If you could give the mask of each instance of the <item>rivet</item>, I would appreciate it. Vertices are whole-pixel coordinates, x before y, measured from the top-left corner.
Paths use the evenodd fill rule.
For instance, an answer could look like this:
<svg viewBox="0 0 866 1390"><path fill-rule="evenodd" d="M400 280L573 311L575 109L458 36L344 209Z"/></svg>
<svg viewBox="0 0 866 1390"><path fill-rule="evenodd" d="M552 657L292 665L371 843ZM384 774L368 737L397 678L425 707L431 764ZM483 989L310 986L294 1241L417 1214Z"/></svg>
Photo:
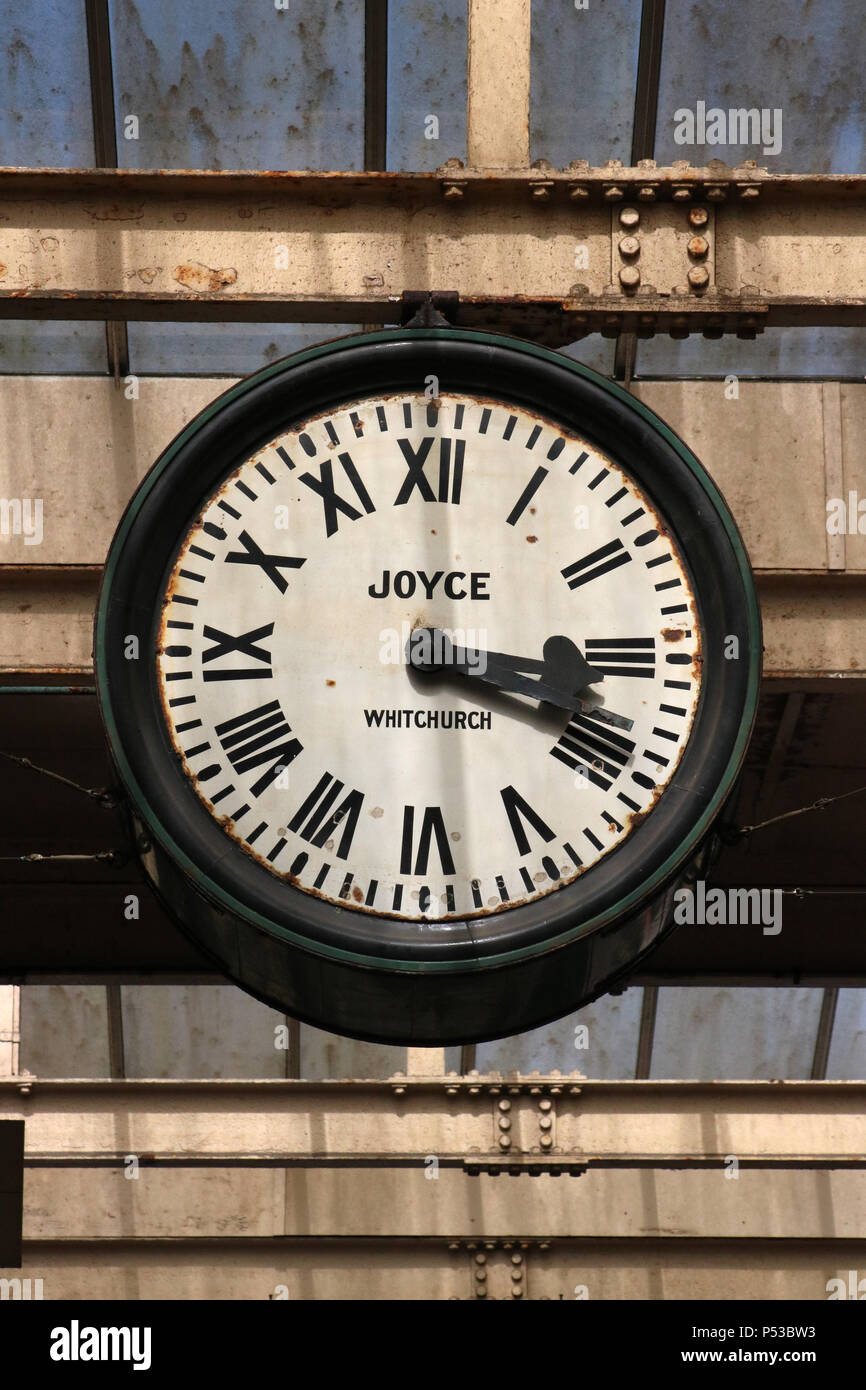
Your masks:
<svg viewBox="0 0 866 1390"><path fill-rule="evenodd" d="M640 219L640 213L638 209L630 206L623 206L619 212L619 221L622 226L629 229L634 229L639 225Z"/></svg>
<svg viewBox="0 0 866 1390"><path fill-rule="evenodd" d="M679 185L673 187L672 194L673 201L690 201L692 197L692 190L690 186L686 185Z"/></svg>
<svg viewBox="0 0 866 1390"><path fill-rule="evenodd" d="M394 1090L394 1094L399 1096L405 1094L406 1090L406 1086L397 1086L393 1088Z"/></svg>
<svg viewBox="0 0 866 1390"><path fill-rule="evenodd" d="M511 1126L511 1118L507 1115L500 1115L498 1118L498 1125L501 1130L508 1130Z"/></svg>
<svg viewBox="0 0 866 1390"><path fill-rule="evenodd" d="M553 1120L548 1114L539 1118L539 1125L542 1130L549 1130L552 1126Z"/></svg>
<svg viewBox="0 0 866 1390"><path fill-rule="evenodd" d="M499 1136L499 1144L501 1148L506 1149L511 1146L511 1139L506 1133Z"/></svg>
<svg viewBox="0 0 866 1390"><path fill-rule="evenodd" d="M550 1134L542 1134L540 1141L542 1147L547 1148L551 1147L553 1142L552 1138Z"/></svg>
<svg viewBox="0 0 866 1390"><path fill-rule="evenodd" d="M642 201L654 201L656 197L656 187L652 185L645 185L638 188L637 197Z"/></svg>
<svg viewBox="0 0 866 1390"><path fill-rule="evenodd" d="M705 237L699 235L691 238L687 246L688 254L696 259L703 259L708 255L709 249L709 243Z"/></svg>
<svg viewBox="0 0 866 1390"><path fill-rule="evenodd" d="M486 1264L487 1260L486 1255L482 1252L478 1252L474 1258L476 1263L480 1265Z"/></svg>
<svg viewBox="0 0 866 1390"><path fill-rule="evenodd" d="M725 186L721 185L707 186L705 193L707 199L712 202L721 202L726 200L727 196L727 190Z"/></svg>
<svg viewBox="0 0 866 1390"><path fill-rule="evenodd" d="M705 288L709 283L709 272L705 266L695 266L690 269L688 273L688 281L692 289L697 290Z"/></svg>
<svg viewBox="0 0 866 1390"><path fill-rule="evenodd" d="M706 226L709 220L709 213L706 208L699 206L691 207L688 213L688 219L691 226L695 228L701 228Z"/></svg>
<svg viewBox="0 0 866 1390"><path fill-rule="evenodd" d="M540 1110L546 1112L552 1110L552 1100L545 1098L540 1100L538 1104Z"/></svg>
<svg viewBox="0 0 866 1390"><path fill-rule="evenodd" d="M523 1255L516 1251L511 1257L512 1264L518 1265L522 1264L523 1260Z"/></svg>
<svg viewBox="0 0 866 1390"><path fill-rule="evenodd" d="M444 198L449 201L453 201L462 199L464 195L464 190L460 185L449 183L444 185L443 190Z"/></svg>
<svg viewBox="0 0 866 1390"><path fill-rule="evenodd" d="M483 1268L476 1268L473 1275L478 1282L484 1282L487 1278L487 1271Z"/></svg>
<svg viewBox="0 0 866 1390"><path fill-rule="evenodd" d="M604 198L608 201L617 201L622 199L624 195L624 191L621 187L614 185L607 185L604 190Z"/></svg>
<svg viewBox="0 0 866 1390"><path fill-rule="evenodd" d="M640 243L638 238L634 236L627 236L620 239L618 245L618 249L621 256L625 258L629 258L637 256L640 252Z"/></svg>
<svg viewBox="0 0 866 1390"><path fill-rule="evenodd" d="M510 1111L512 1104L510 1100L504 1098L498 1102L498 1107L501 1111L505 1112Z"/></svg>
<svg viewBox="0 0 866 1390"><path fill-rule="evenodd" d="M759 187L752 185L738 187L738 194L741 200L752 200L758 197L760 192Z"/></svg>
<svg viewBox="0 0 866 1390"><path fill-rule="evenodd" d="M574 184L569 186L569 195L570 199L578 201L589 199L590 193L588 186L581 184Z"/></svg>
<svg viewBox="0 0 866 1390"><path fill-rule="evenodd" d="M640 270L635 266L623 266L619 272L619 279L622 286L625 290L634 290L640 285Z"/></svg>

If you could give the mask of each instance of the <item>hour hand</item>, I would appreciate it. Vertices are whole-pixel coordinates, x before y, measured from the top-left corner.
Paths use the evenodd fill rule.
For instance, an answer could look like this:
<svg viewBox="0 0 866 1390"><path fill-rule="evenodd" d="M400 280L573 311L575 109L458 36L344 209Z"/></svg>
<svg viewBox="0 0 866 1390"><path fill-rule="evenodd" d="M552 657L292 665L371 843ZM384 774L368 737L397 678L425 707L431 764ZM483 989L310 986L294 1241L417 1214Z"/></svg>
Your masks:
<svg viewBox="0 0 866 1390"><path fill-rule="evenodd" d="M407 647L407 660L414 669L427 672L445 670L473 677L507 691L526 695L571 711L582 708L582 702L577 693L604 676L586 662L575 645L566 637L552 637L544 644L542 661L457 646L442 629L418 628L411 634ZM530 679L530 674L538 674L542 679Z"/></svg>

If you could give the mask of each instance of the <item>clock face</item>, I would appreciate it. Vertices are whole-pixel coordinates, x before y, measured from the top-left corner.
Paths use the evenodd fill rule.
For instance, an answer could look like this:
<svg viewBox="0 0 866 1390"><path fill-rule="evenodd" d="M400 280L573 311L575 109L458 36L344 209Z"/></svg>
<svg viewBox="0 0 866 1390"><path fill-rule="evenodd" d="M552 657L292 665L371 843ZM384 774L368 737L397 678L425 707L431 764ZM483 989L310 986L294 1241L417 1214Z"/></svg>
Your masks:
<svg viewBox="0 0 866 1390"><path fill-rule="evenodd" d="M423 328L360 335L303 351L231 387L171 442L128 505L106 562L94 643L100 705L145 872L173 918L220 970L263 1001L318 1026L381 1042L437 1046L513 1034L573 1011L624 977L670 927L673 891L695 874L743 762L757 702L761 645L759 616L748 561L725 503L689 449L639 401L565 356L517 340L453 329Z"/></svg>
<svg viewBox="0 0 866 1390"><path fill-rule="evenodd" d="M612 455L551 417L496 398L444 390L437 399L405 392L367 396L301 419L250 454L213 489L178 548L165 587L156 661L162 707L173 746L196 795L232 841L279 880L358 913L418 920L473 919L558 893L622 847L674 779L700 703L702 633L692 582L668 521Z"/></svg>

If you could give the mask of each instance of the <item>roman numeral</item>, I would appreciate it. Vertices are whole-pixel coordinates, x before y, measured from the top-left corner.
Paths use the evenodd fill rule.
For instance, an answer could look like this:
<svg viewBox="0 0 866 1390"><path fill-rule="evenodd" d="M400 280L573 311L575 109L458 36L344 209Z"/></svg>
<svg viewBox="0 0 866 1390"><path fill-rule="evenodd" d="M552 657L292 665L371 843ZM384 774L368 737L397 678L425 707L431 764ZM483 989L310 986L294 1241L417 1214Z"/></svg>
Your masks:
<svg viewBox="0 0 866 1390"><path fill-rule="evenodd" d="M326 531L328 537L335 533L339 526L338 511L354 521L363 515L356 507L336 492L333 476L333 462L329 459L320 465L318 478L308 472L300 475L300 479L322 498ZM366 513L370 514L375 511L375 507L349 454L341 452L339 459L345 473Z"/></svg>
<svg viewBox="0 0 866 1390"><path fill-rule="evenodd" d="M605 675L653 678L655 674L655 638L638 638L586 639L585 652L587 662Z"/></svg>
<svg viewBox="0 0 866 1390"><path fill-rule="evenodd" d="M587 715L575 713L556 745L550 751L552 756L574 770L578 770L595 785L607 791L627 763L635 747L635 743L610 729L607 725Z"/></svg>
<svg viewBox="0 0 866 1390"><path fill-rule="evenodd" d="M631 555L624 547L619 539L615 539L561 570L571 589L575 589L600 576L631 561Z"/></svg>
<svg viewBox="0 0 866 1390"><path fill-rule="evenodd" d="M304 565L306 559L265 553L245 529L240 533L239 540L244 547L244 551L232 551L225 556L226 563L247 564L258 566L274 584L281 593L285 593L289 585L279 570L285 568L299 568Z"/></svg>
<svg viewBox="0 0 866 1390"><path fill-rule="evenodd" d="M518 850L521 855L529 853L531 847L521 817L548 843L555 838L554 832L515 789L510 785L500 791L505 809Z"/></svg>
<svg viewBox="0 0 866 1390"><path fill-rule="evenodd" d="M414 874L422 874L427 871L432 841L434 834L442 872L447 875L455 874L455 868L441 809L437 807L425 807L423 815L415 861ZM414 839L415 806L404 806L401 848L400 873L412 874L412 855Z"/></svg>
<svg viewBox="0 0 866 1390"><path fill-rule="evenodd" d="M413 449L408 439L401 439L397 441L407 466L407 474L393 505L402 505L409 501L416 487L425 501L460 503L465 450L465 440L455 440L452 460L452 440L446 436L439 439L439 463L436 493L424 470L435 440L432 435L422 440L417 450Z"/></svg>
<svg viewBox="0 0 866 1390"><path fill-rule="evenodd" d="M202 652L202 662L207 663L236 652L264 664L267 669L259 667L216 670L205 670L202 678L207 681L261 678L270 678L272 674L270 652L254 644L273 633L274 623L269 624L236 637L205 625L202 634L216 645Z"/></svg>
<svg viewBox="0 0 866 1390"><path fill-rule="evenodd" d="M286 738L292 732L278 701L274 700L216 725L215 730L221 745L237 773L244 773L263 766L268 768L252 786L251 791L259 797L302 750L303 746L296 738Z"/></svg>
<svg viewBox="0 0 866 1390"><path fill-rule="evenodd" d="M338 805L334 805L344 788L344 784L326 771L289 822L288 829L297 833L316 848L321 848L334 836L342 824L342 833L339 846L336 852L338 858L345 860L348 856L364 799L364 794L356 790L349 791Z"/></svg>

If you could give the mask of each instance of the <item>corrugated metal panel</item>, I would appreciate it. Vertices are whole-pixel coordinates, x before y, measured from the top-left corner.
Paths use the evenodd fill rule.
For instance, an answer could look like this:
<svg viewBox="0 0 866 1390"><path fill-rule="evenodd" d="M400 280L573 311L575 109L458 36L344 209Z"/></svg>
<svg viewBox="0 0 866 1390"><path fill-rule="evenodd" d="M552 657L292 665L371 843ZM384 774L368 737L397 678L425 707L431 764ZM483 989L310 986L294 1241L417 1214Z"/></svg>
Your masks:
<svg viewBox="0 0 866 1390"><path fill-rule="evenodd" d="M102 985L87 986L22 986L21 991L21 1033L20 1064L22 1069L41 1077L104 1078L110 1076L106 990Z"/></svg>
<svg viewBox="0 0 866 1390"><path fill-rule="evenodd" d="M733 166L750 157L775 172L863 173L866 106L863 83L864 15L861 0L767 0L758 6L749 0L701 0L667 0L655 153L660 163L683 158L698 166L715 157ZM764 144L679 144L674 140L675 114L679 108L695 111L698 100L710 108L782 110L780 153L764 154Z"/></svg>
<svg viewBox="0 0 866 1390"><path fill-rule="evenodd" d="M110 8L117 119L118 163L130 168L281 169L357 169L363 166L364 128L364 0L306 0L279 10L273 3L251 5L235 0L190 0L172 7L159 0L111 0ZM138 139L127 139L129 115L138 117Z"/></svg>
<svg viewBox="0 0 866 1390"><path fill-rule="evenodd" d="M725 988L660 988L650 1076L654 1079L745 1080L806 1079L810 1077L822 997L820 988Z"/></svg>
<svg viewBox="0 0 866 1390"><path fill-rule="evenodd" d="M827 1079L836 1080L856 1080L866 1078L866 990L853 988L847 989L839 990L826 1073Z"/></svg>
<svg viewBox="0 0 866 1390"><path fill-rule="evenodd" d="M191 375L242 376L255 371L291 353L335 337L356 334L360 331L357 325L300 325L224 323L203 324L159 322L137 322L128 324L130 371L144 375Z"/></svg>
<svg viewBox="0 0 866 1390"><path fill-rule="evenodd" d="M19 0L0 0L0 90L4 94L0 111L0 165L73 167L90 166L93 162L93 138L84 0L41 0L37 5L25 5Z"/></svg>
<svg viewBox="0 0 866 1390"><path fill-rule="evenodd" d="M613 158L630 163L641 5L635 0L591 0L587 9L577 9L572 0L545 0L532 6L530 125L531 159L545 158L559 168L578 158L600 165Z"/></svg>
<svg viewBox="0 0 866 1390"><path fill-rule="evenodd" d="M466 158L467 0L391 0L388 16L388 77L387 168L432 172L451 157Z"/></svg>
<svg viewBox="0 0 866 1390"><path fill-rule="evenodd" d="M640 377L723 377L732 373L739 377L798 378L803 379L826 377L863 380L866 363L866 328L824 327L820 328L768 328L754 340L739 340L731 336L710 341L697 334L681 341L662 336L639 342L636 375Z"/></svg>
<svg viewBox="0 0 866 1390"><path fill-rule="evenodd" d="M634 1077L642 994L641 988L625 990L622 996L607 996L565 1018L530 1032L478 1045L475 1066L482 1072L494 1070L504 1073L512 1071L548 1073L555 1070L564 1073L579 1071L594 1079L629 1079Z"/></svg>

